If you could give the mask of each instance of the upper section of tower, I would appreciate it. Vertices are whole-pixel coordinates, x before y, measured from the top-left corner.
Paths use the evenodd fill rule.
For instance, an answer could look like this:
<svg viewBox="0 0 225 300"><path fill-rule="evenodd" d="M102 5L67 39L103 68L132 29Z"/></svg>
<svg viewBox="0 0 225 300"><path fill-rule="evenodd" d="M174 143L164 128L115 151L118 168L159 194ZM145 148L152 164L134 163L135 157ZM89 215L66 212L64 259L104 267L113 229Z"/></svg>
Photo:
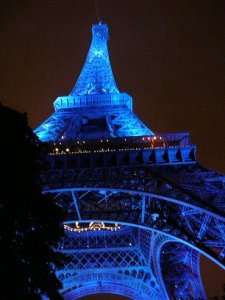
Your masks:
<svg viewBox="0 0 225 300"><path fill-rule="evenodd" d="M108 26L103 23L92 25L92 41L82 70L74 87L68 96L60 96L54 102L55 113L51 115L48 119L34 131L42 141L68 141L92 139L137 136L144 136L153 135L153 132L140 121L132 111L132 97L125 93L120 93L115 82L110 62L107 45L108 37Z"/></svg>
<svg viewBox="0 0 225 300"><path fill-rule="evenodd" d="M110 62L107 44L109 37L108 26L101 22L92 26L92 41L84 65L76 83L70 94L67 96L59 97L55 100L54 105L56 111L63 109L67 109L83 107L97 107L122 105L132 110L132 99L128 94L119 92L113 74Z"/></svg>
<svg viewBox="0 0 225 300"><path fill-rule="evenodd" d="M117 166L129 164L137 165L142 164L162 164L195 162L195 146L190 146L189 135L187 134L156 135L132 112L132 99L128 94L119 92L114 79L110 63L107 46L108 36L108 28L106 24L100 23L92 26L92 42L84 65L80 75L71 93L67 96L58 97L54 102L55 112L34 131L42 142L48 142L49 153L56 156L70 154L76 156L68 158L72 165L81 168L109 166ZM59 159L54 168L59 168L64 167Z"/></svg>
<svg viewBox="0 0 225 300"><path fill-rule="evenodd" d="M119 93L118 89L116 85L111 67L107 45L108 37L108 25L100 23L92 26L92 40L91 44L84 66L78 79L73 89L70 94L72 96L82 95L105 94L110 94Z"/></svg>

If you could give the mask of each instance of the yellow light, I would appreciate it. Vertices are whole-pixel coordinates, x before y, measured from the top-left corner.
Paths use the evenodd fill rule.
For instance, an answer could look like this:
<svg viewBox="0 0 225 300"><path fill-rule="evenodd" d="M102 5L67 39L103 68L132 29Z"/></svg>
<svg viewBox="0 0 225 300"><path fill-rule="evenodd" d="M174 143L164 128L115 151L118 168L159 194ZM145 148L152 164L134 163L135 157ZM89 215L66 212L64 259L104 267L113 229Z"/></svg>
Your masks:
<svg viewBox="0 0 225 300"><path fill-rule="evenodd" d="M72 227L65 224L63 228L72 232L75 232L80 233L89 230L94 231L98 230L98 231L102 230L117 231L120 227L116 222L114 226L107 226L102 222L98 223L92 222L89 223L88 227L82 228L80 227L78 222L76 222L75 225L75 227Z"/></svg>

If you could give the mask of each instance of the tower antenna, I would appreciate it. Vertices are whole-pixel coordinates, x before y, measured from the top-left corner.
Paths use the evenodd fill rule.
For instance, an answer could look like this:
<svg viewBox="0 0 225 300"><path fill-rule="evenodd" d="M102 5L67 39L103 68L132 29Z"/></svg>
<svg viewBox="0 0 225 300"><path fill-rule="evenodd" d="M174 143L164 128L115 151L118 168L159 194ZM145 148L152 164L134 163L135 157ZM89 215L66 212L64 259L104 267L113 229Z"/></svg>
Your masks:
<svg viewBox="0 0 225 300"><path fill-rule="evenodd" d="M99 14L99 10L97 0L93 1L95 2L95 5L96 15L99 23L101 21L100 18Z"/></svg>

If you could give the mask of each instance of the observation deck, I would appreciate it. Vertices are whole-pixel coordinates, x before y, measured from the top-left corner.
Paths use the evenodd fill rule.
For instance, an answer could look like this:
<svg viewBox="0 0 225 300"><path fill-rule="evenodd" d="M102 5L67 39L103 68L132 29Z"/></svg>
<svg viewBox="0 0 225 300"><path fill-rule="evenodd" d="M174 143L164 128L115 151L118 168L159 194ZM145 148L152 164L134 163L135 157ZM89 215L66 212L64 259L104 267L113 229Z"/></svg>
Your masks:
<svg viewBox="0 0 225 300"><path fill-rule="evenodd" d="M54 105L55 111L57 111L76 108L99 107L103 108L107 107L120 106L128 108L130 110L132 110L132 98L126 93L119 93L117 94L107 94L87 95L65 96L59 97L54 101Z"/></svg>
<svg viewBox="0 0 225 300"><path fill-rule="evenodd" d="M188 133L184 133L180 134L169 134L149 136L122 138L96 139L73 141L70 142L64 141L48 143L47 149L48 153L48 160L54 169L86 168L101 167L149 165L185 164L196 163L196 147L190 143L190 137Z"/></svg>

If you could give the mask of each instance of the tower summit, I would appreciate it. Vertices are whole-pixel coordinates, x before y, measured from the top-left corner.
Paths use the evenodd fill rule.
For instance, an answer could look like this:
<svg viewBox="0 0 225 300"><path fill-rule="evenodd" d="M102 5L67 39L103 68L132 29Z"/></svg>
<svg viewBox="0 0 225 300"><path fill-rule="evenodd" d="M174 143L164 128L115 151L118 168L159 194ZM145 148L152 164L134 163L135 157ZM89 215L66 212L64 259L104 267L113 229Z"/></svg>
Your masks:
<svg viewBox="0 0 225 300"><path fill-rule="evenodd" d="M78 79L70 95L70 96L87 95L110 94L118 94L119 92L115 82L110 62L107 45L108 37L108 28L106 24L101 23L92 26L92 40L91 44L84 66Z"/></svg>
<svg viewBox="0 0 225 300"><path fill-rule="evenodd" d="M203 254L223 268L225 264L225 200L224 177L200 165L196 160L196 146L190 143L189 133L177 133L156 135L139 120L132 110L132 99L128 94L119 92L112 73L107 46L108 36L108 26L100 23L92 27L92 42L83 69L71 93L67 96L58 97L54 103L55 112L35 130L40 139L45 142L48 153L44 157L46 169L40 172L43 193L48 193L65 212L65 237L59 244L55 251L63 253L68 259L64 266L55 272L63 285L60 292L65 300L77 299L93 293L111 293L120 294L136 300L206 299L199 267L200 254Z"/></svg>

